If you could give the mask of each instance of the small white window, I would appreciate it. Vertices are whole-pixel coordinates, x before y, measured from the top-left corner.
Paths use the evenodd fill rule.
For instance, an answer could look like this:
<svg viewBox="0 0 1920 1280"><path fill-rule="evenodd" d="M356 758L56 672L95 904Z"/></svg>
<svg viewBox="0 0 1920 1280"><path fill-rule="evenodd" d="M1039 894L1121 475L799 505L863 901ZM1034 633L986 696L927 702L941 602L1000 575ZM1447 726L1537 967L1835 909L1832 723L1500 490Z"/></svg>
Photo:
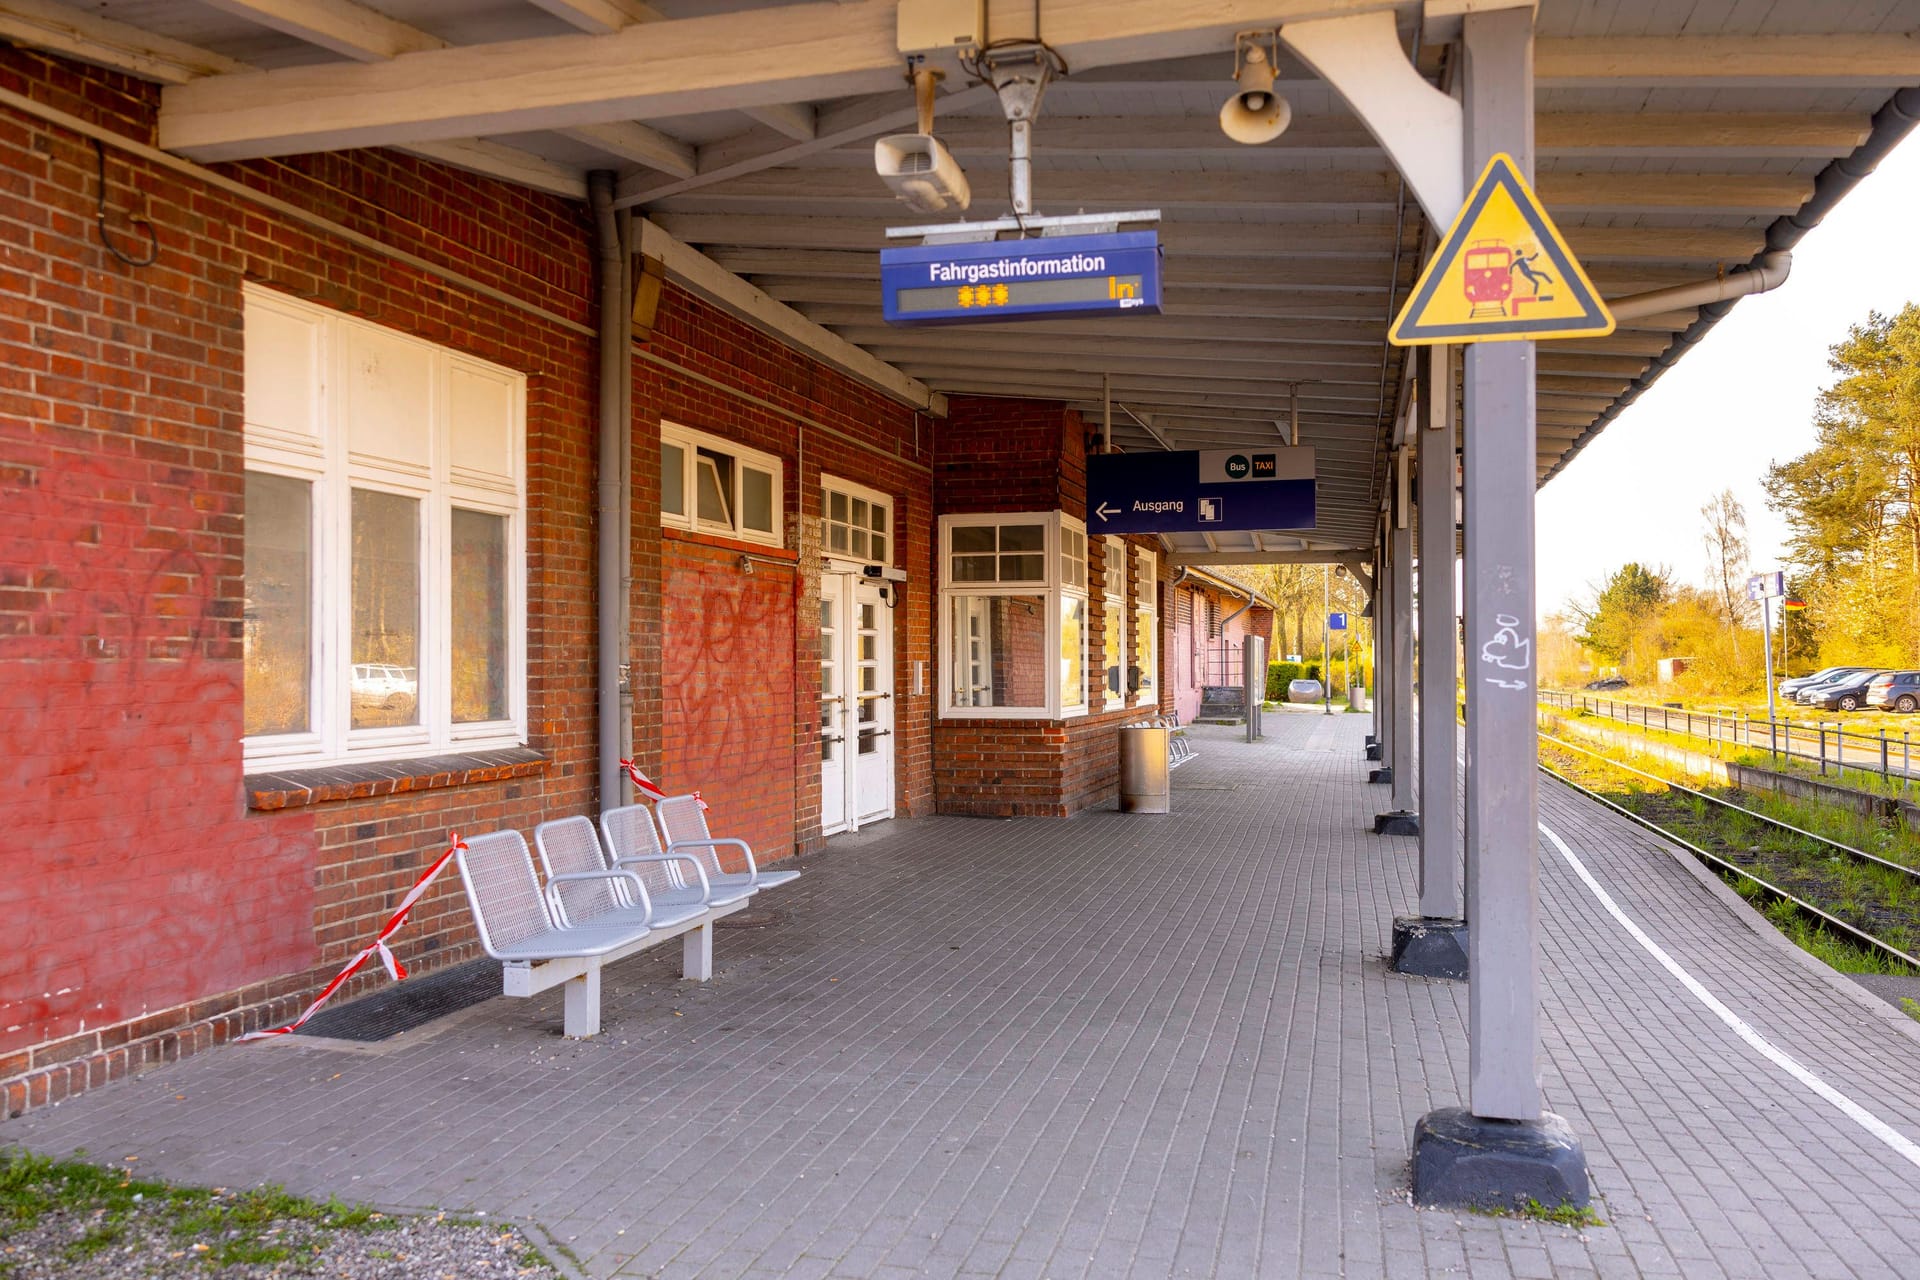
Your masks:
<svg viewBox="0 0 1920 1280"><path fill-rule="evenodd" d="M671 424L662 424L661 504L663 525L775 546L782 546L783 463L777 458Z"/></svg>
<svg viewBox="0 0 1920 1280"><path fill-rule="evenodd" d="M824 556L887 565L892 547L892 503L889 496L834 477L823 477L821 547Z"/></svg>

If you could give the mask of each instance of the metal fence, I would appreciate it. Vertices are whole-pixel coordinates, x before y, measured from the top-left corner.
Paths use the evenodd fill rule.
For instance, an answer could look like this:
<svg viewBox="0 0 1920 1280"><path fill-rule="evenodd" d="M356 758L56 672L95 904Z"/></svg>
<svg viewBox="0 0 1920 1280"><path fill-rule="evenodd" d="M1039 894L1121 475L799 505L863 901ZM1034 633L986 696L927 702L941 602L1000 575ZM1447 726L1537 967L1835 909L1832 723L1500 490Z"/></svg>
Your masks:
<svg viewBox="0 0 1920 1280"><path fill-rule="evenodd" d="M1911 731L1904 729L1893 735L1884 726L1873 732L1820 723L1720 714L1626 702L1583 694L1540 690L1541 703L1627 724L1744 749L1766 750L1774 760L1791 759L1817 763L1820 773L1847 768L1903 779L1913 777Z"/></svg>

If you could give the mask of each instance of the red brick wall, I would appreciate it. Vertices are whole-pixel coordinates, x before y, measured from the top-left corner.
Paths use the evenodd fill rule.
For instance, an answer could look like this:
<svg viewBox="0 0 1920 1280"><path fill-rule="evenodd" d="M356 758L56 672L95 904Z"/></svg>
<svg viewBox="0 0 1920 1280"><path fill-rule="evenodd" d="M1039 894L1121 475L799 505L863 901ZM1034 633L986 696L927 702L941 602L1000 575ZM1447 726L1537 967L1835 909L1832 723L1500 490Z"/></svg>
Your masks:
<svg viewBox="0 0 1920 1280"><path fill-rule="evenodd" d="M935 805L937 812L985 816L1066 816L1115 799L1118 785L1118 726L1159 710L1159 706L1103 711L1102 582L1105 544L1094 529L1089 539L1088 686L1091 714L1056 721L950 718L935 724ZM1057 402L956 396L938 435L935 499L940 513L1061 511L1085 519L1087 430L1076 412ZM1130 563L1128 568L1126 647L1122 665L1132 661L1132 607L1139 588ZM1159 670L1166 671L1170 622L1163 604ZM1158 545L1150 539L1128 540L1129 561L1132 547ZM1163 702L1168 681L1159 680Z"/></svg>
<svg viewBox="0 0 1920 1280"><path fill-rule="evenodd" d="M518 307L164 166L108 149L110 202L153 221L161 258L137 269L110 258L93 229L96 159L89 139L23 111L0 107L0 476L16 498L0 506L0 724L10 748L0 776L0 814L24 871L0 880L0 908L23 928L1 996L0 1081L9 1115L291 1015L370 937L453 830L480 831L595 810L595 360L591 234L583 207L391 153L355 152L221 167L220 173L522 302ZM529 745L548 756L526 776L374 796L267 812L248 810L241 765L242 282L283 290L527 373ZM663 414L787 459L790 544L812 549L822 467L896 494L895 562L912 574L899 624L900 686L930 637L931 430L908 410L672 289L650 350L636 353L633 639L636 752L654 770L674 744L685 755L710 708L670 697L687 680L724 690L733 662L669 666L661 595L675 574L719 578L695 552L667 559L658 519L658 422ZM755 675L772 693L753 709L767 764L757 789L737 769L715 787L717 829L736 816L771 844L818 843L817 637L793 621L813 614L814 575L765 567L732 592L775 657ZM150 85L46 57L0 47L0 86L146 141L158 96ZM419 972L474 954L458 877L446 876L415 911L395 950ZM903 698L898 726L900 808L925 813L932 794L928 700ZM377 972L355 980L344 996L386 981Z"/></svg>
<svg viewBox="0 0 1920 1280"><path fill-rule="evenodd" d="M733 320L718 309L676 288L669 288L655 332L635 364L636 501L634 519L636 584L660 583L671 610L674 557L662 551L659 506L659 426L664 420L782 458L785 470L786 548L798 557L784 651L766 650L759 659L770 681L789 690L790 717L783 732L791 781L790 820L771 848L803 852L821 847L818 630L822 475L829 475L878 490L892 500L894 527L889 560L909 574L895 611L895 806L900 816L924 815L932 810L932 474L935 422ZM659 606L643 601L636 616L633 653L642 705L662 688L659 657L672 641L646 611ZM652 742L645 710L636 708L636 755L664 768ZM913 663L926 662L926 693L912 695ZM723 773L732 767L709 754L686 764ZM724 658L707 673L707 689L727 683ZM732 822L731 815L717 803L709 816L717 833ZM682 376L660 366L665 359L699 376ZM672 706L654 701L671 725ZM685 783L707 789L702 778L690 775ZM759 565L754 576L779 570ZM698 700L682 705L697 714Z"/></svg>

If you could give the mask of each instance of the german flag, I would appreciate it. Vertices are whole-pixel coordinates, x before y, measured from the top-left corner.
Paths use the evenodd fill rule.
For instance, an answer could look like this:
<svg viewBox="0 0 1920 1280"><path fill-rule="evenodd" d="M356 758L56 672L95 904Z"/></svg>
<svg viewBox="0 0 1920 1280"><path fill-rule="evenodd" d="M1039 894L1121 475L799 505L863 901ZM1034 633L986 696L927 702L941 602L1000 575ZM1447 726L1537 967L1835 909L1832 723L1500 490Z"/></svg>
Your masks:
<svg viewBox="0 0 1920 1280"><path fill-rule="evenodd" d="M1807 607L1806 602L1798 597L1783 597L1782 604L1783 609L1790 611L1802 610Z"/></svg>

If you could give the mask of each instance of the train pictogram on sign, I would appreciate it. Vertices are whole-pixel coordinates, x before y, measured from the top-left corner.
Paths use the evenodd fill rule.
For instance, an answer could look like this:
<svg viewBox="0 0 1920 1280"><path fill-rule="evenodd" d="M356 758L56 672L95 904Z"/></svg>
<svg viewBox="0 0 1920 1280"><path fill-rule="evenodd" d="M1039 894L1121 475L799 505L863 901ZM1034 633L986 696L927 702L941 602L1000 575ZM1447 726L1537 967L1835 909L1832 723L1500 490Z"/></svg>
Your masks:
<svg viewBox="0 0 1920 1280"><path fill-rule="evenodd" d="M1493 156L1389 331L1395 346L1604 335L1613 331L1614 319L1535 196L1507 155Z"/></svg>

